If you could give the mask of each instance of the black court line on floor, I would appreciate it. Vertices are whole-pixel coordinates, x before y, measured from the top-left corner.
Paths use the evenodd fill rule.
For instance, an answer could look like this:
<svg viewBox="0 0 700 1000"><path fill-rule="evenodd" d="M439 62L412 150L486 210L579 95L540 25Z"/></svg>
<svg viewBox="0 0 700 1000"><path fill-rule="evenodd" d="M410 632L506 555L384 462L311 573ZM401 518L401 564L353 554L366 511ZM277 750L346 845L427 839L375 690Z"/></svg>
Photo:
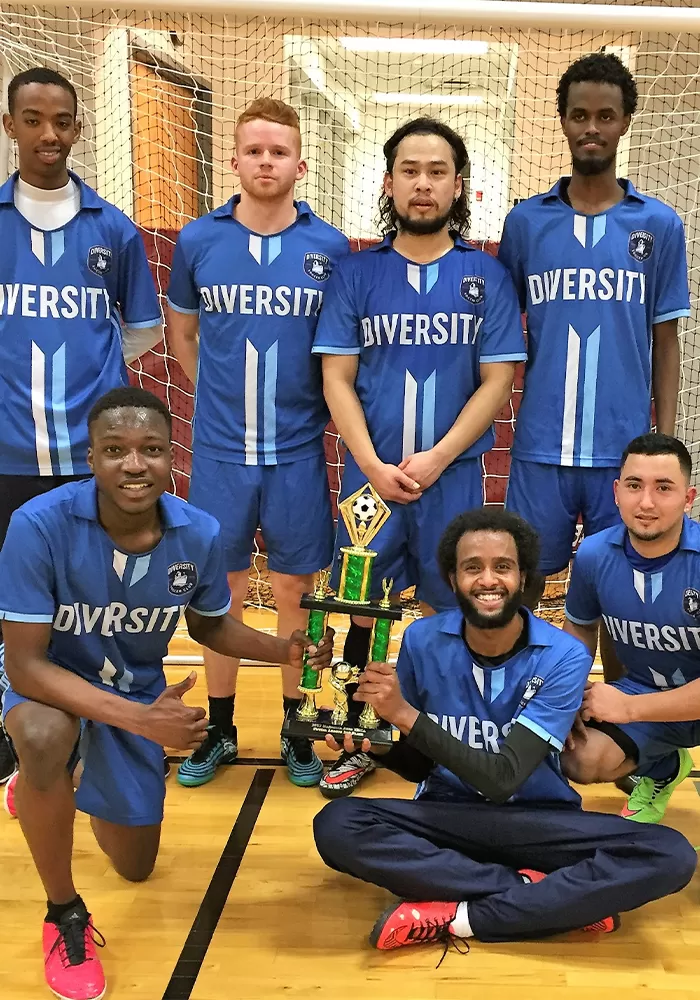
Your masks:
<svg viewBox="0 0 700 1000"><path fill-rule="evenodd" d="M233 766L237 765L252 766L259 768L279 767L284 765L284 761L280 758L243 757L239 757L231 764L225 764L219 766ZM170 764L182 764L188 757L180 755L168 755L167 759Z"/></svg>
<svg viewBox="0 0 700 1000"><path fill-rule="evenodd" d="M273 769L257 769L206 892L168 984L161 1000L189 1000L250 839L275 773Z"/></svg>

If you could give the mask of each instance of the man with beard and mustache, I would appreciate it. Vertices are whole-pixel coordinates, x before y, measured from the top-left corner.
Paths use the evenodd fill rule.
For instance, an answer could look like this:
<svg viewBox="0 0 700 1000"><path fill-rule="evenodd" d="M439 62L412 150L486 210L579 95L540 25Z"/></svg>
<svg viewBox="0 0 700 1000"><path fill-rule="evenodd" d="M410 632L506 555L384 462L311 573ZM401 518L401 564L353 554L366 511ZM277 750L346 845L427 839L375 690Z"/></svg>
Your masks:
<svg viewBox="0 0 700 1000"><path fill-rule="evenodd" d="M516 363L526 356L517 297L506 269L490 256L464 242L469 216L462 174L469 160L463 141L451 128L431 118L418 118L400 127L385 144L386 170L380 205L384 241L340 262L330 280L312 350L323 358L324 392L335 424L348 449L340 499L348 497L369 480L392 510L392 516L372 544L378 553L373 571L376 596L381 596L381 579L391 577L396 593L415 585L424 610L455 606L454 595L441 578L435 558L438 538L450 520L464 509L482 504L482 456L494 443L493 419L509 397ZM361 778L368 759L342 761L320 784L324 795L348 794ZM362 668L368 659L371 620L355 619L349 631L343 658ZM349 541L341 523L336 541L336 571L339 549Z"/></svg>
<svg viewBox="0 0 700 1000"><path fill-rule="evenodd" d="M357 693L400 730L401 739L381 758L384 765L421 784L414 800L351 798L330 803L314 820L316 846L328 866L389 890L400 898L377 919L369 942L380 950L458 938L499 941L539 937L576 929L607 933L619 926L618 914L686 886L696 866L694 850L680 834L667 828L627 824L619 817L581 810L579 796L562 775L558 756L571 729L592 661L585 646L522 607L524 589L537 567L539 547L535 531L517 515L486 507L459 515L440 540L438 560L445 582L454 591L459 607L411 624L406 631L395 672L387 663L368 666Z"/></svg>
<svg viewBox="0 0 700 1000"><path fill-rule="evenodd" d="M681 220L671 208L636 191L630 181L616 178L616 152L637 107L637 89L632 75L616 56L597 52L577 60L563 74L557 90L558 112L573 160L571 177L562 177L550 191L519 203L507 217L498 256L513 276L528 323L528 363L513 447L507 507L526 518L542 537L541 575L527 601L533 607L541 594L545 576L568 567L579 516L587 536L619 522L611 485L619 475L620 457L628 441L650 429L652 392L658 432L674 432L679 380L678 318L690 315L684 232ZM614 658L603 655L609 680L613 664Z"/></svg>
<svg viewBox="0 0 700 1000"><path fill-rule="evenodd" d="M641 777L621 815L639 823L660 823L673 791L691 772L694 763L687 748L700 746L700 526L689 517L697 490L690 485L691 459L686 447L674 437L648 433L633 440L624 452L620 477L615 484L615 496L623 523L584 540L575 559L566 606L566 631L584 641L594 655L599 623L603 619L612 637L619 660L624 664L627 676L613 682L589 684L585 693L582 715L589 728L573 734L573 747L561 759L565 772L578 783L611 781L632 773Z"/></svg>

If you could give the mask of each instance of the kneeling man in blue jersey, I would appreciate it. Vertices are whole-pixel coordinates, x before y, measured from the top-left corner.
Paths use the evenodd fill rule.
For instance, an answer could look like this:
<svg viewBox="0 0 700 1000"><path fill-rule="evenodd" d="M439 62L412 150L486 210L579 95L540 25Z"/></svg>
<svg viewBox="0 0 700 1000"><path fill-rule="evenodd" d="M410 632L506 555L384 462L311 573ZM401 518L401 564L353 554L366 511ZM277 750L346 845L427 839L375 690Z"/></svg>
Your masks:
<svg viewBox="0 0 700 1000"><path fill-rule="evenodd" d="M509 397L516 363L526 358L521 318L513 283L502 264L464 241L470 216L461 174L469 160L463 141L449 126L429 118L418 118L400 127L385 143L386 171L380 204L384 241L342 261L332 275L314 341L314 353L323 356L324 391L334 421L347 447L341 500L369 481L392 508L392 516L372 543L378 554L373 568L374 596L380 596L382 578L392 578L396 594L413 585L424 610L454 606L454 594L441 578L436 559L437 542L448 523L466 508L482 505L482 456L494 443L493 419ZM333 795L350 792L362 772L363 759L344 760L324 780L321 790ZM352 664L364 668L369 650L371 620L353 620L343 655ZM341 547L349 542L344 526L340 523L336 545L336 571Z"/></svg>
<svg viewBox="0 0 700 1000"><path fill-rule="evenodd" d="M71 83L53 70L35 66L16 75L8 85L8 113L3 116L4 131L16 144L20 169L0 188L0 513L0 547L13 512L26 501L65 482L87 476L87 415L92 405L107 390L127 383L126 365L162 338L161 312L142 240L132 221L66 168L68 158L81 133L77 95ZM9 776L10 756L0 743L0 781Z"/></svg>
<svg viewBox="0 0 700 1000"><path fill-rule="evenodd" d="M616 151L637 107L637 87L629 71L615 55L597 52L573 63L562 76L557 91L558 113L572 156L572 176L559 179L551 190L517 204L506 220L498 257L511 271L528 320L528 364L513 446L506 507L525 517L539 531L542 541L541 574L557 573L569 565L579 515L586 536L620 522L612 491L623 449L632 438L650 429L652 392L659 432L674 433L680 366L677 320L690 315L684 228L674 209L635 190L631 182L616 177ZM529 600L532 607L543 591L543 575ZM603 657L608 677L615 660Z"/></svg>
<svg viewBox="0 0 700 1000"><path fill-rule="evenodd" d="M193 639L220 653L300 666L307 639L301 631L284 641L250 629L227 614L230 600L218 523L209 515L166 492L171 482L171 418L165 405L148 391L123 387L107 393L91 409L89 463L94 479L62 486L27 503L13 515L0 558L0 614L5 630L5 666L11 685L3 700L4 720L20 760L15 799L18 817L49 900L43 935L46 983L63 1000L90 1000L103 996L106 982L94 946L104 943L74 885L71 862L75 807L89 814L97 841L120 875L133 882L149 877L158 853L164 799L163 746L195 749L206 738L205 710L184 705L182 698L195 682L195 673L167 689L162 660L182 612ZM84 771L75 797L68 766L78 742ZM312 651L319 663L330 663L331 633Z"/></svg>
<svg viewBox="0 0 700 1000"><path fill-rule="evenodd" d="M328 866L389 890L402 900L390 906L376 922L369 941L381 950L457 937L496 941L538 937L575 929L609 932L619 924L618 913L684 888L696 868L695 850L676 830L628 824L618 816L582 811L579 796L562 775L558 756L571 728L592 661L584 645L522 608L523 590L538 564L538 537L525 521L504 511L487 508L463 514L452 522L440 541L438 561L446 582L454 591L460 607L411 624L405 632L396 671L386 664L370 664L357 694L401 730L402 737L382 759L385 766L421 783L414 801L349 798L330 803L314 820L317 847Z"/></svg>
<svg viewBox="0 0 700 1000"><path fill-rule="evenodd" d="M299 607L302 594L313 589L313 573L330 565L333 547L333 524L323 436L329 417L323 394L320 360L310 355L318 317L332 268L350 251L347 238L315 215L307 203L294 201L294 184L305 176L298 114L278 99L262 98L251 103L236 123L233 168L241 183L241 193L211 213L184 226L176 246L168 292L170 344L196 389L190 500L217 518L221 525L232 599L231 614L240 619L248 587L250 565L256 530L260 525L267 552L270 584L276 602L278 635L285 636L306 625L308 613ZM212 780L219 765L233 760L237 753L237 730L233 723L238 661L204 650L212 728L204 745L179 768L178 781L190 787ZM299 786L318 785L324 769L309 740L283 738L281 748L290 780ZM298 675L282 664L284 711L299 705Z"/></svg>
<svg viewBox="0 0 700 1000"><path fill-rule="evenodd" d="M589 728L573 735L574 749L561 759L566 773L578 783L612 781L629 774L642 775L621 815L640 823L660 823L674 789L687 777L694 763L687 748L700 746L700 526L688 517L697 492L690 484L691 458L685 446L671 435L647 434L634 439L624 452L619 480L615 484L615 498L624 523L583 541L575 558L566 605L565 630L581 639L595 655L598 623L604 620L627 675L612 683L590 683L585 694L582 715Z"/></svg>

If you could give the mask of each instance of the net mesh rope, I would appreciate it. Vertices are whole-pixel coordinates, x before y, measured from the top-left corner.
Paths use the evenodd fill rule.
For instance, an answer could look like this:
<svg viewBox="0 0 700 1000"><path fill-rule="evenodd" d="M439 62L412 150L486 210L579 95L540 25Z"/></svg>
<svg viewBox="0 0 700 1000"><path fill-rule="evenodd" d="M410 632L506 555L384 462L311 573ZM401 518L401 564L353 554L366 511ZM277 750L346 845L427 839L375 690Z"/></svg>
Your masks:
<svg viewBox="0 0 700 1000"><path fill-rule="evenodd" d="M102 195L125 211L141 229L157 287L164 300L175 239L183 224L225 202L237 186L230 168L234 121L250 101L263 95L284 99L299 111L308 176L296 191L320 216L346 233L355 248L377 238L376 209L383 171L382 144L401 122L420 113L441 117L465 137L471 163L465 175L471 213L470 240L495 254L506 213L516 201L547 189L570 163L556 115L555 92L560 73L578 56L602 49L619 55L635 75L640 93L639 109L618 156L618 173L677 209L686 226L693 317L681 322L682 374L677 431L696 457L699 442L697 301L700 276L697 161L700 150L700 56L692 36L619 32L497 29L472 31L409 23L244 18L210 15L173 16L159 11L137 13L97 7L89 10L28 5L0 11L0 52L4 87L14 73L40 63L64 73L76 87L84 133L72 156L72 167ZM194 389L169 350L166 340L130 367L133 380L165 399L173 414L176 449L174 488L186 497L189 480ZM485 502L503 503L523 374L519 368L510 401L498 416L496 446L484 459ZM248 603L270 607L262 538L256 538ZM331 425L324 439L331 491L337 500L344 447ZM560 615L566 575L549 581L544 604L555 620ZM0 141L0 171L16 167L16 153L4 136Z"/></svg>

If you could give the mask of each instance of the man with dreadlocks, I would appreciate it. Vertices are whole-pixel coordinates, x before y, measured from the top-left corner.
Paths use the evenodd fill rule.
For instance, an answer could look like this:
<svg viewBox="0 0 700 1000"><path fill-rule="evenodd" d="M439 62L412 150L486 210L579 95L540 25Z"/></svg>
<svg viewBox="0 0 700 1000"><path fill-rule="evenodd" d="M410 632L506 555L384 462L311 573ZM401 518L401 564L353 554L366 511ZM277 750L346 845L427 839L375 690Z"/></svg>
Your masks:
<svg viewBox="0 0 700 1000"><path fill-rule="evenodd" d="M419 118L402 125L385 144L386 171L379 205L384 241L340 262L330 279L312 351L322 356L324 391L333 420L348 449L340 498L347 497L369 480L394 514L372 544L378 553L373 572L375 590L385 576L392 579L395 593L415 585L425 611L454 607L454 594L441 578L436 559L438 541L447 524L459 513L482 504L481 456L494 445L493 419L510 395L515 365L526 357L520 313L514 286L504 266L464 241L470 218L462 176L469 159L463 141L451 128L432 118ZM348 794L374 765L365 754L343 755L320 786L327 797ZM343 657L352 664L363 668L368 658L371 621L359 618L351 622ZM335 557L348 540L340 524Z"/></svg>

